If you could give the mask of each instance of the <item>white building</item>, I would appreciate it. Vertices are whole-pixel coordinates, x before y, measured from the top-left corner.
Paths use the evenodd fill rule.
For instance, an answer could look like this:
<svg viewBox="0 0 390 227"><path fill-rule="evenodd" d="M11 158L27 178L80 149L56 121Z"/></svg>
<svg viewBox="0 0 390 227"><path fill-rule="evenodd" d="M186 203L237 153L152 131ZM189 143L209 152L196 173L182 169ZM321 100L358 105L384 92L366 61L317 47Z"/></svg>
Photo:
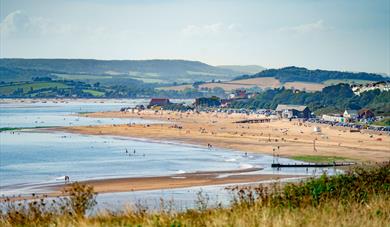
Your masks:
<svg viewBox="0 0 390 227"><path fill-rule="evenodd" d="M322 120L333 122L345 122L345 120L343 116L339 115L328 115L324 114L323 116L322 114Z"/></svg>
<svg viewBox="0 0 390 227"><path fill-rule="evenodd" d="M351 88L355 95L359 95L364 92L373 90L378 89L381 91L390 91L390 81L380 81L382 82L377 82L373 83L365 84L352 85Z"/></svg>
<svg viewBox="0 0 390 227"><path fill-rule="evenodd" d="M356 110L345 110L343 114L343 117L353 120L357 119L358 117L358 111Z"/></svg>

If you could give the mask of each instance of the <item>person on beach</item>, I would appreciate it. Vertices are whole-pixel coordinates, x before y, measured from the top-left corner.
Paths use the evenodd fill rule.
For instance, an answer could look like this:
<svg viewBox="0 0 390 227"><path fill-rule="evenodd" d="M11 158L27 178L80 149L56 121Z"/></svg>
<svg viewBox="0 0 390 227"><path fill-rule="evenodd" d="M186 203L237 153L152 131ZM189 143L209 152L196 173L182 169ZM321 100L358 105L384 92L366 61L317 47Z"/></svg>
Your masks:
<svg viewBox="0 0 390 227"><path fill-rule="evenodd" d="M69 176L65 176L64 178L65 182L65 184L69 183L70 181L70 180Z"/></svg>

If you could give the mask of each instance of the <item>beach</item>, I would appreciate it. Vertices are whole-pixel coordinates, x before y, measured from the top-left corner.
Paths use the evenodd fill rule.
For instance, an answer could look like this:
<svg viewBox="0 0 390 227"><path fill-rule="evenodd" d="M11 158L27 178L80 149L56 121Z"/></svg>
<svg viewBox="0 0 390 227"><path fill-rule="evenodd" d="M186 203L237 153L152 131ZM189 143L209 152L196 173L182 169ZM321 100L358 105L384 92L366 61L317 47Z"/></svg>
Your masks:
<svg viewBox="0 0 390 227"><path fill-rule="evenodd" d="M253 168L248 169L227 171L220 171L200 172L177 174L169 176L143 177L120 178L92 180L84 181L83 183L93 186L96 193L107 193L133 191L154 190L170 189L202 186L219 185L240 184L244 183L279 180L291 178L303 177L298 175L286 175L264 174L255 173L261 169ZM52 186L51 189L54 189L54 194L58 194L62 190L67 188L66 184Z"/></svg>
<svg viewBox="0 0 390 227"><path fill-rule="evenodd" d="M234 114L207 112L196 113L190 112L185 113L170 111L159 111L145 110L130 112L102 112L83 114L84 117L114 118L126 118L151 119L167 122L156 124L132 124L64 127L50 130L57 130L92 135L113 135L137 138L143 138L161 141L173 141L204 146L209 146L248 152L268 154L283 157L293 158L297 156L334 156L357 162L381 162L390 160L390 135L364 130L360 132L350 132L348 128L344 128L312 123L303 123L297 120L292 121L275 119L265 123L234 123L241 120L250 119L263 119L267 117L258 115ZM313 130L315 126L320 127L321 133Z"/></svg>
<svg viewBox="0 0 390 227"><path fill-rule="evenodd" d="M92 186L95 193L111 193L126 192L141 191L158 190L184 188L208 186L222 186L224 185L229 186L233 184L245 184L250 183L279 181L287 179L300 179L306 176L298 175L274 174L261 174L257 171L263 170L260 168L246 168L248 169L243 169L219 171L202 171L190 173L175 174L168 176L140 177L129 177L106 179L101 179L82 181L82 183ZM37 196L52 197L66 195L66 190L70 187L72 182L67 183L63 182L48 186L42 184L41 189L50 190L46 193L38 193ZM6 197L0 198L0 201L7 199L14 201L29 199L34 197L27 195L20 195L18 196Z"/></svg>

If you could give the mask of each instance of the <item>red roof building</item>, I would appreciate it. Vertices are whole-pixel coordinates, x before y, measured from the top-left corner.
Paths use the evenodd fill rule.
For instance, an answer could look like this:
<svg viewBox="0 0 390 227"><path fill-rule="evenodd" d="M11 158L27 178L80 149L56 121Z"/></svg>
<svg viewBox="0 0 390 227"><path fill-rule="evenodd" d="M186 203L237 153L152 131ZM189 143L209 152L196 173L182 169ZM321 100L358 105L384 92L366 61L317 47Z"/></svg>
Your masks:
<svg viewBox="0 0 390 227"><path fill-rule="evenodd" d="M166 98L152 98L148 106L148 107L157 106L162 106L170 104L170 100Z"/></svg>

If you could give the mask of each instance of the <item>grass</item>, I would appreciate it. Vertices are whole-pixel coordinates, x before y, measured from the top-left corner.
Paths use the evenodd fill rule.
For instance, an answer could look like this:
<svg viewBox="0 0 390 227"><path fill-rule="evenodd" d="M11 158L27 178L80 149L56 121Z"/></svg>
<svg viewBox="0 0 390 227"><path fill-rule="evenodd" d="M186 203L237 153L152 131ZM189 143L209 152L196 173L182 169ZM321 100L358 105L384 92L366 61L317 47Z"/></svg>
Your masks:
<svg viewBox="0 0 390 227"><path fill-rule="evenodd" d="M390 126L390 118L387 118L383 119L380 121L373 122L373 125L384 126Z"/></svg>
<svg viewBox="0 0 390 227"><path fill-rule="evenodd" d="M45 88L50 88L54 87L61 88L66 88L70 87L62 83L56 82L26 82L24 83L19 83L12 85L0 86L0 94L6 95L10 95L11 94L18 89L23 89L23 91L24 93L29 92L31 88L34 90Z"/></svg>
<svg viewBox="0 0 390 227"><path fill-rule="evenodd" d="M0 132L7 131L23 130L24 129L32 129L47 128L51 128L56 126L37 126L35 127L4 127L0 128Z"/></svg>
<svg viewBox="0 0 390 227"><path fill-rule="evenodd" d="M351 170L342 175L330 176L325 175L297 183L290 183L283 185L277 183L267 187L262 185L252 187L246 186L238 186L230 189L234 196L229 206L223 207L217 204L210 206L207 196L198 193L197 207L183 211L175 211L170 204L162 201L160 210L150 211L145 205L138 203L129 209L118 212L105 212L92 216L85 216L86 211L96 205L95 194L90 186L74 183L64 192L67 197L63 197L54 205L41 199L22 203L14 203L9 200L1 203L0 216L0 225L5 226L176 226L294 226L390 226L390 162L383 165L359 167Z"/></svg>
<svg viewBox="0 0 390 227"><path fill-rule="evenodd" d="M332 162L343 161L347 160L347 159L343 157L333 156L319 156L311 155L308 155L304 156L293 156L292 159L307 162L319 163L324 162Z"/></svg>
<svg viewBox="0 0 390 227"><path fill-rule="evenodd" d="M7 127L2 127L1 129L0 127L0 132L7 131L12 131L20 129L21 128Z"/></svg>
<svg viewBox="0 0 390 227"><path fill-rule="evenodd" d="M93 90L87 89L85 89L81 91L84 91L82 92L88 93L95 97L101 97L105 95L105 93L100 91Z"/></svg>

